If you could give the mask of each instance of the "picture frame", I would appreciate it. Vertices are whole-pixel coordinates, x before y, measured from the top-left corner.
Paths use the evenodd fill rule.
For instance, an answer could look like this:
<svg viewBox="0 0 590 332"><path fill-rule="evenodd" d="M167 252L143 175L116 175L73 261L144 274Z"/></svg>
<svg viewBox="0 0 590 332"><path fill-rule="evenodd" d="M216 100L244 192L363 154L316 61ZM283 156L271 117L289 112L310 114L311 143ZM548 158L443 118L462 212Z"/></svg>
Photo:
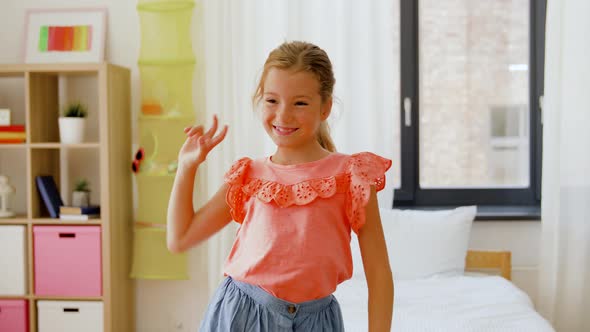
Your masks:
<svg viewBox="0 0 590 332"><path fill-rule="evenodd" d="M97 63L105 61L105 53L107 14L107 8L85 8L83 9L30 9L26 11L25 19L23 59L25 63Z"/></svg>

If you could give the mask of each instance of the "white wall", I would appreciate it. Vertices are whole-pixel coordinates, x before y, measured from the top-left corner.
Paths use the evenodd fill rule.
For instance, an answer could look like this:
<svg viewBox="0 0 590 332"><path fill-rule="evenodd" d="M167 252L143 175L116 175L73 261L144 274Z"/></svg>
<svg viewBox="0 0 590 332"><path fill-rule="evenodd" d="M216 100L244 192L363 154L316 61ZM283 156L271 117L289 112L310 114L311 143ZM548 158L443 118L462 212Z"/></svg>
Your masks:
<svg viewBox="0 0 590 332"><path fill-rule="evenodd" d="M109 12L108 25L107 60L132 69L132 104L133 118L137 116L139 101L139 75L137 65L140 39L139 34L139 22L136 7L136 1L124 0L83 1L79 0L3 0L0 12L0 63L20 63L25 9L32 8L108 7ZM206 307L208 299L206 262L207 248L203 246L190 252L190 269L191 281L149 281L141 280L137 282L137 331L195 331ZM470 247L478 249L502 249L511 250L513 254L513 278L516 284L524 290L534 299L536 295L538 255L540 231L540 222L478 222L474 225ZM193 24L193 33L197 37L198 24ZM195 37L194 46L198 46L198 38ZM134 136L134 143L138 139Z"/></svg>

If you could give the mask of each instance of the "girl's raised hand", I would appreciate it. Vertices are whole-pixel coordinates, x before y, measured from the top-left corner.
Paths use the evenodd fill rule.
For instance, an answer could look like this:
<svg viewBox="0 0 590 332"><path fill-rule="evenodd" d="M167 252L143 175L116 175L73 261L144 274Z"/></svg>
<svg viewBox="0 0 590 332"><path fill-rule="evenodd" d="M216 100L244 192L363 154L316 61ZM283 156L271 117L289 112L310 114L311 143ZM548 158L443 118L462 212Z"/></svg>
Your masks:
<svg viewBox="0 0 590 332"><path fill-rule="evenodd" d="M216 134L218 127L218 120L216 114L213 117L213 123L210 129L204 133L204 129L202 125L196 126L191 126L184 129L184 132L187 137L179 152L178 159L179 167L196 167L206 159L208 153L224 139L228 130L227 124L217 135Z"/></svg>

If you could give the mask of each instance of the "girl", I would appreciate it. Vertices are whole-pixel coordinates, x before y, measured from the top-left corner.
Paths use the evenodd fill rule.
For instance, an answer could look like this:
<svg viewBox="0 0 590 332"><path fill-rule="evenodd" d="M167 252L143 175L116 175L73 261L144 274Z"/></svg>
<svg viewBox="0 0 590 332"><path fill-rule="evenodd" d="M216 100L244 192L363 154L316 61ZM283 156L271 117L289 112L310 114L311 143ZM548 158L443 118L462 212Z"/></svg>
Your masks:
<svg viewBox="0 0 590 332"><path fill-rule="evenodd" d="M225 176L225 182L214 196L194 213L192 203L194 179L199 165L206 160L208 153L223 140L227 132L227 125L217 134L218 122L215 116L212 127L205 132L202 126L185 128L187 138L179 153L179 165L168 208L167 235L168 248L173 252L182 252L210 237L233 220L241 224L232 249L224 267L225 279L213 296L201 326L202 331L344 331L339 304L332 294L339 283L351 278L353 268L350 248L351 230L357 233L369 292L369 331L390 331L393 306L393 282L379 215L376 192L384 188L386 172L392 161L367 152L350 155L337 153L328 132L327 119L331 111L334 80L331 62L323 50L312 44L298 41L284 43L270 53L253 99L254 104L262 103L262 125L277 147L272 156L255 160L243 158L234 163Z"/></svg>

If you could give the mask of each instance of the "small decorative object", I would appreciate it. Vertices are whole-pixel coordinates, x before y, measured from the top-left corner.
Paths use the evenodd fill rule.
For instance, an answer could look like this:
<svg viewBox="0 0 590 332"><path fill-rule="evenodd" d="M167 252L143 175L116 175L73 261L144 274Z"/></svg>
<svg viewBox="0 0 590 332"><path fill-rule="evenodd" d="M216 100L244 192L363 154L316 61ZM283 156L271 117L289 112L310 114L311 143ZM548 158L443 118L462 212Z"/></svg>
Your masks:
<svg viewBox="0 0 590 332"><path fill-rule="evenodd" d="M167 170L169 174L175 174L178 168L178 162L179 161L175 160L168 164Z"/></svg>
<svg viewBox="0 0 590 332"><path fill-rule="evenodd" d="M142 102L141 110L144 115L160 115L164 112L161 105L157 100L153 100L147 99Z"/></svg>
<svg viewBox="0 0 590 332"><path fill-rule="evenodd" d="M0 218L4 218L11 217L15 216L15 213L9 209L10 205L9 201L11 197L15 192L15 188L9 184L7 176L0 175Z"/></svg>
<svg viewBox="0 0 590 332"><path fill-rule="evenodd" d="M31 63L94 62L104 62L104 56L107 9L46 9L28 10L26 14L25 37L25 63Z"/></svg>
<svg viewBox="0 0 590 332"><path fill-rule="evenodd" d="M85 207L90 205L90 193L89 184L86 179L80 179L76 184L75 188L72 194L72 206L77 207Z"/></svg>
<svg viewBox="0 0 590 332"><path fill-rule="evenodd" d="M131 166L133 174L134 173L138 173L140 169L141 162L143 161L145 155L144 150L144 149L140 147L135 154L135 156Z"/></svg>
<svg viewBox="0 0 590 332"><path fill-rule="evenodd" d="M75 102L67 105L64 110L63 116L58 119L59 123L60 139L62 143L71 144L79 143L83 142L85 129L87 109L85 105L79 102Z"/></svg>
<svg viewBox="0 0 590 332"><path fill-rule="evenodd" d="M0 108L0 125L5 126L9 126L11 123L11 113L10 109L4 108Z"/></svg>

